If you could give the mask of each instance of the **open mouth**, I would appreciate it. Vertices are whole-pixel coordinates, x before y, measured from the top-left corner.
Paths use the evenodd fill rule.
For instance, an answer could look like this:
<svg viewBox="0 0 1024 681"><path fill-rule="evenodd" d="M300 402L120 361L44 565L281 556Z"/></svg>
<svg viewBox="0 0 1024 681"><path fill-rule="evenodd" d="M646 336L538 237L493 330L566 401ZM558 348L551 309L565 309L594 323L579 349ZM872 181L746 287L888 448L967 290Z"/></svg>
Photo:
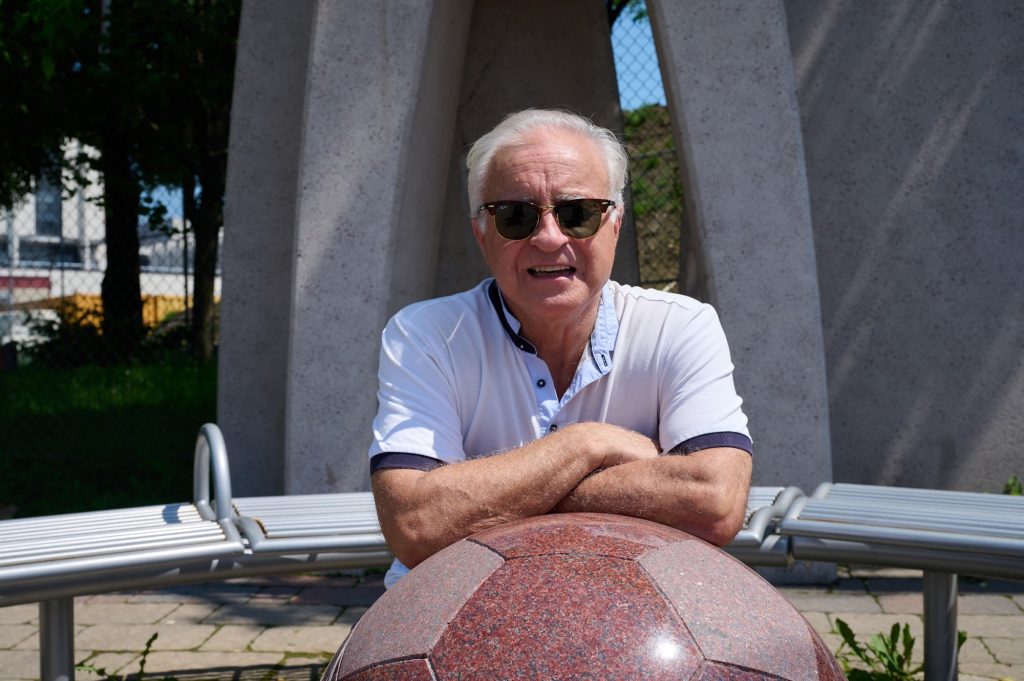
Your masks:
<svg viewBox="0 0 1024 681"><path fill-rule="evenodd" d="M531 267L526 270L532 275L540 277L564 276L574 274L577 268L564 265L553 265L549 266L541 266Z"/></svg>

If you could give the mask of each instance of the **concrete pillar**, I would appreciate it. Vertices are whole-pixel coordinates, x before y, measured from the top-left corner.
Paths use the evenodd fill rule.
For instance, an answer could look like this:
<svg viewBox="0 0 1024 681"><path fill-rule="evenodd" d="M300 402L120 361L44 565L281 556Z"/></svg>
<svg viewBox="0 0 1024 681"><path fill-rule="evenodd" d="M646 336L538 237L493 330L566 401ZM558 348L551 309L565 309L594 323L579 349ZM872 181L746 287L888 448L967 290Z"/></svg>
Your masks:
<svg viewBox="0 0 1024 681"><path fill-rule="evenodd" d="M527 107L562 107L590 116L598 123L618 131L621 121L607 21L601 3L577 0L553 4L537 0L512 5L496 0L388 3L384 5L311 0L299 5L246 3L242 19L233 119L224 252L224 297L220 354L219 416L233 464L238 495L366 489L369 483L366 453L375 403L379 333L391 313L411 302L471 287L488 274L469 229L462 160L469 144L508 113ZM626 283L636 282L638 272L632 224L623 227L614 277ZM572 41L565 39L564 26L574 26Z"/></svg>
<svg viewBox="0 0 1024 681"><path fill-rule="evenodd" d="M671 113L685 192L689 237L696 240L706 297L719 311L732 348L738 390L744 398L755 448L755 484L797 484L809 492L819 482L832 479L825 370L815 258L798 107L784 11L780 0L751 3L744 0L647 0Z"/></svg>
<svg viewBox="0 0 1024 681"><path fill-rule="evenodd" d="M410 299L428 297L432 288L443 199L458 95L458 83L450 74L461 72L472 4L447 0L385 3L369 13L362 2L321 1L312 30L298 188L287 390L285 394L285 493L368 490L369 470L366 452L371 436L370 425L376 410L376 374L380 333L392 308Z"/></svg>
<svg viewBox="0 0 1024 681"><path fill-rule="evenodd" d="M461 72L471 9L470 1L397 2L376 6L323 0L302 6L247 3L243 17L235 111L242 124L232 128L232 172L229 176L228 228L225 243L225 310L234 310L222 323L220 409L239 494L344 491L369 489L367 450L376 402L376 370L380 331L393 307L432 294L437 243L459 86L451 74Z"/></svg>
<svg viewBox="0 0 1024 681"><path fill-rule="evenodd" d="M285 444L284 397L287 383L297 194L310 32L316 1L298 0L287 3L243 2L237 54L226 193L219 356L218 418L233 466L232 476L236 492L242 496L283 493L283 455Z"/></svg>
<svg viewBox="0 0 1024 681"><path fill-rule="evenodd" d="M526 108L563 108L590 117L594 122L621 134L622 124L608 22L603 3L586 0L525 0L513 3L502 0L476 0L462 79L456 134L452 154L439 265L437 269L435 289L439 296L470 288L489 274L471 233L465 187L465 155L470 145L508 114ZM624 283L637 283L638 269L635 234L631 220L622 226L613 278Z"/></svg>
<svg viewBox="0 0 1024 681"><path fill-rule="evenodd" d="M1018 0L859 2L855 0L787 0L786 8L797 78L819 270L837 479L848 482L999 492L1011 474L1024 474L1024 270L1024 143L1024 13Z"/></svg>

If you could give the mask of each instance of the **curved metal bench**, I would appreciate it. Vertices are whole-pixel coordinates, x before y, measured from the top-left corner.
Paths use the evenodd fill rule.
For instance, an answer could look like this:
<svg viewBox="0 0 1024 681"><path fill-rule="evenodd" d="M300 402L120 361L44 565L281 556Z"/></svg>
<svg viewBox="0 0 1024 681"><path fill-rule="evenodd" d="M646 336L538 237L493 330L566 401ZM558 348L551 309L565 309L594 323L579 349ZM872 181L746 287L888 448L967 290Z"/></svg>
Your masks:
<svg viewBox="0 0 1024 681"><path fill-rule="evenodd" d="M789 548L789 538L779 535L775 530L775 526L797 499L803 498L804 494L798 487L761 486L750 488L744 525L732 542L723 548L729 553L749 565L784 567L791 565L793 561Z"/></svg>
<svg viewBox="0 0 1024 681"><path fill-rule="evenodd" d="M372 496L369 492L311 494L238 498L234 500L237 524L247 543L247 553L236 560L235 571L242 574L262 574L389 566L393 558L380 529Z"/></svg>
<svg viewBox="0 0 1024 681"><path fill-rule="evenodd" d="M203 425L195 448L193 502L25 519L0 521L0 606L40 601L40 650L42 679L73 679L73 597L81 595L136 588L149 588L249 576L386 566L393 560L379 527L372 495L368 492L232 498L227 452L220 432L214 424ZM795 532L797 516L792 509L808 509L808 500L797 487L754 487L750 490L744 527L725 550L750 565L787 566L795 558L814 560L812 552L792 550L808 538ZM788 521L791 532L779 532Z"/></svg>
<svg viewBox="0 0 1024 681"><path fill-rule="evenodd" d="M194 459L195 485L193 502L0 521L0 606L39 601L41 679L72 679L74 675L73 600L75 596L172 582L180 576L197 572L204 575L211 564L243 555L246 549L233 516L227 456L220 430L209 424L200 429ZM213 474L215 500L210 497L210 470Z"/></svg>
<svg viewBox="0 0 1024 681"><path fill-rule="evenodd" d="M824 483L809 497L797 499L778 525L778 532L790 539L790 551L795 559L802 560L915 568L923 570L925 645L925 674L929 681L955 679L957 662L957 619L958 573L1024 580L1024 498L967 492L861 485Z"/></svg>

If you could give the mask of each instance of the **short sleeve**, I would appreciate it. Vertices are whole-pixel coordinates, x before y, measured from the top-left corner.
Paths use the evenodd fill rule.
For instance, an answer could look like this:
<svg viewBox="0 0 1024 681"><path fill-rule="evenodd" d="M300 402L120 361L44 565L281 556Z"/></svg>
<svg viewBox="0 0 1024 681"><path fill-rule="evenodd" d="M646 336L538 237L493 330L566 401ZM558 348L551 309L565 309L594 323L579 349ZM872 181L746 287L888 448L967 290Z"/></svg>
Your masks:
<svg viewBox="0 0 1024 681"><path fill-rule="evenodd" d="M447 463L464 460L463 441L450 351L445 344L441 333L435 333L436 327L418 318L414 324L400 311L383 330L378 370L378 411L373 423L374 439L369 452L370 457L383 453L400 452L431 457Z"/></svg>
<svg viewBox="0 0 1024 681"><path fill-rule="evenodd" d="M746 416L742 410L742 401L736 392L733 380L733 367L726 337L716 313L712 307L705 304L693 315L681 319L677 326L670 318L663 332L664 344L662 348L659 405L659 440L665 452L688 440L713 433L736 433L750 439Z"/></svg>

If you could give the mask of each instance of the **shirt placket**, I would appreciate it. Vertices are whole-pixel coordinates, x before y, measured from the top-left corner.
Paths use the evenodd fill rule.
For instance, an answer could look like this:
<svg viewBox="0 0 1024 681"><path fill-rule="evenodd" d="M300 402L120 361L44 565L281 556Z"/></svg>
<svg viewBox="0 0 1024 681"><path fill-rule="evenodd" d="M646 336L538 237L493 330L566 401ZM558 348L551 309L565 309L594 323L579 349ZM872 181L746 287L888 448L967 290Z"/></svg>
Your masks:
<svg viewBox="0 0 1024 681"><path fill-rule="evenodd" d="M611 370L611 353L619 327L610 288L607 284L602 293L602 298L594 330L570 386L559 400L549 368L528 343L520 343L519 348L525 369L532 387L536 406L534 422L537 438L558 430L563 424L559 422L558 416L562 409L577 394L592 382L599 379ZM518 334L520 327L518 320L510 313L502 300L499 314L503 314L509 330L514 334Z"/></svg>
<svg viewBox="0 0 1024 681"><path fill-rule="evenodd" d="M561 405L556 393L553 380L546 363L533 353L522 351L524 365L534 392L536 407L535 423L538 437L550 432L557 430L558 426L555 420Z"/></svg>

